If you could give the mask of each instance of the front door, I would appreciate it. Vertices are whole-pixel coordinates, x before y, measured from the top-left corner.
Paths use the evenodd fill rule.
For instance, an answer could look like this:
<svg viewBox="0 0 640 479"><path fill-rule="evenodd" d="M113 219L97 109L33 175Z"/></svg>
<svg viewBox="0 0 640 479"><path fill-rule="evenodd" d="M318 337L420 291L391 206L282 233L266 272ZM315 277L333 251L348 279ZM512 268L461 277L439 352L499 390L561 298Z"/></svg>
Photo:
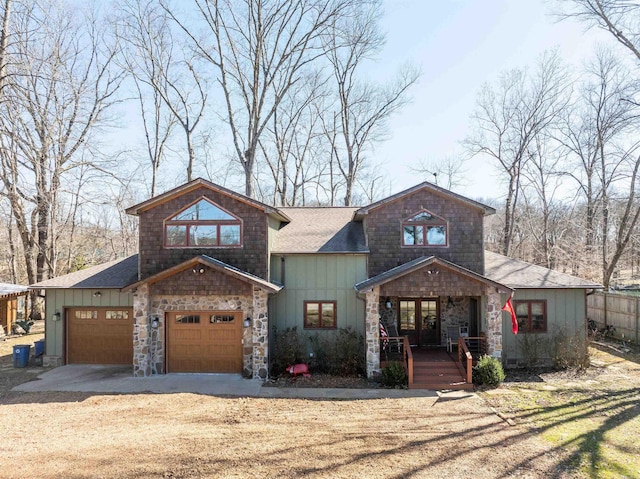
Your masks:
<svg viewBox="0 0 640 479"><path fill-rule="evenodd" d="M410 300L399 300L399 334L408 336L411 345L427 346L440 345L440 323L438 311L438 303L437 299L410 299Z"/></svg>

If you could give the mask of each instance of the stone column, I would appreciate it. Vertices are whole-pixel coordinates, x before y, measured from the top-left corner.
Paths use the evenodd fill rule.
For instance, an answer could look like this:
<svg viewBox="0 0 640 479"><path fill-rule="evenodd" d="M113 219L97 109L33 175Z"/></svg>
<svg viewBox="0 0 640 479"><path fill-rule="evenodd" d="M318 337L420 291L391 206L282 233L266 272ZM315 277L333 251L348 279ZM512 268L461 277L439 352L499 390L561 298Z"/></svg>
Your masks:
<svg viewBox="0 0 640 479"><path fill-rule="evenodd" d="M149 355L149 322L148 318L149 310L149 289L147 284L142 284L133 294L133 308L134 320L133 343L133 373L134 377L145 377L151 375L151 363Z"/></svg>
<svg viewBox="0 0 640 479"><path fill-rule="evenodd" d="M268 293L260 288L254 287L253 294L252 342L252 356L251 360L252 370L252 377L258 379L266 379L268 376L268 369L269 365L268 360L268 330L269 326L268 321Z"/></svg>
<svg viewBox="0 0 640 479"><path fill-rule="evenodd" d="M379 315L379 287L376 287L366 292L365 305L366 312L365 321L366 357L367 377L372 378L374 374L380 372L380 366Z"/></svg>
<svg viewBox="0 0 640 479"><path fill-rule="evenodd" d="M487 348L488 346L487 354L500 360L502 359L502 301L500 293L496 292L494 287L487 286L486 296L487 300L487 309L486 313L487 325Z"/></svg>

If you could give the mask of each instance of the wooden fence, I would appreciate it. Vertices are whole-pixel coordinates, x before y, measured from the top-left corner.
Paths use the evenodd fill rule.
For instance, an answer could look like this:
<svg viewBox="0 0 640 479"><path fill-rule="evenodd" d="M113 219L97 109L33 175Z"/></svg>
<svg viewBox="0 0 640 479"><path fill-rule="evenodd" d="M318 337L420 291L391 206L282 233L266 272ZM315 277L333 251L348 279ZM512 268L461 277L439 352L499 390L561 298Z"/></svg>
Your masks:
<svg viewBox="0 0 640 479"><path fill-rule="evenodd" d="M587 314L588 318L595 321L598 328L603 328L606 326L612 326L616 329L612 334L613 337L627 341L632 341L636 344L640 344L639 330L640 328L640 296L636 296L618 293L609 293L599 292L587 296Z"/></svg>

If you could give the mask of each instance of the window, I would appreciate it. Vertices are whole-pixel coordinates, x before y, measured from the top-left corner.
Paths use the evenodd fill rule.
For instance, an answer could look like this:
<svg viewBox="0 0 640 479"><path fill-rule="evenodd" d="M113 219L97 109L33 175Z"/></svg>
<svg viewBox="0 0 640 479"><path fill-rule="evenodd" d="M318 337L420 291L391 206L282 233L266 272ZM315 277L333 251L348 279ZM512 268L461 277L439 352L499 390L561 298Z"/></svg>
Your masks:
<svg viewBox="0 0 640 479"><path fill-rule="evenodd" d="M129 311L127 310L106 310L105 315L105 319L109 320L113 319L114 320L128 320L129 318Z"/></svg>
<svg viewBox="0 0 640 479"><path fill-rule="evenodd" d="M240 220L204 198L202 198L165 221L165 245L169 247L229 247L241 245L241 224Z"/></svg>
<svg viewBox="0 0 640 479"><path fill-rule="evenodd" d="M198 315L176 315L175 317L176 323L181 324L199 324L200 322L200 316Z"/></svg>
<svg viewBox="0 0 640 479"><path fill-rule="evenodd" d="M304 327L311 329L336 329L336 301L304 301Z"/></svg>
<svg viewBox="0 0 640 479"><path fill-rule="evenodd" d="M78 319L98 319L98 311L96 310L76 310L75 313L75 318Z"/></svg>
<svg viewBox="0 0 640 479"><path fill-rule="evenodd" d="M215 315L211 315L210 318L210 323L233 323L235 318L234 315L222 315L219 314Z"/></svg>
<svg viewBox="0 0 640 479"><path fill-rule="evenodd" d="M448 242L447 233L447 225L445 220L425 210L421 211L405 220L402 224L402 236L403 246L447 246Z"/></svg>
<svg viewBox="0 0 640 479"><path fill-rule="evenodd" d="M547 331L546 301L540 300L535 301L514 301L514 306L518 323L518 329L522 332L538 333Z"/></svg>

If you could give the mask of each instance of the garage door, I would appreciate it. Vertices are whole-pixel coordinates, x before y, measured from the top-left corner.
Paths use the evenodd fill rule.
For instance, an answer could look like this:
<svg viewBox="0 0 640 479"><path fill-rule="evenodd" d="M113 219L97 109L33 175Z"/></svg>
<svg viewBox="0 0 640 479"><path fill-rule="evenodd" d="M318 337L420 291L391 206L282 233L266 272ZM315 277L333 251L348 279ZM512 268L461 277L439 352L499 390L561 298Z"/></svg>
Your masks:
<svg viewBox="0 0 640 479"><path fill-rule="evenodd" d="M168 372L202 372L225 373L242 373L242 328L243 317L242 312L208 312L175 312L167 313L167 331L168 357L167 366Z"/></svg>
<svg viewBox="0 0 640 479"><path fill-rule="evenodd" d="M132 308L70 308L67 313L68 332L67 337L67 363L74 364L132 364L133 358L133 315Z"/></svg>

